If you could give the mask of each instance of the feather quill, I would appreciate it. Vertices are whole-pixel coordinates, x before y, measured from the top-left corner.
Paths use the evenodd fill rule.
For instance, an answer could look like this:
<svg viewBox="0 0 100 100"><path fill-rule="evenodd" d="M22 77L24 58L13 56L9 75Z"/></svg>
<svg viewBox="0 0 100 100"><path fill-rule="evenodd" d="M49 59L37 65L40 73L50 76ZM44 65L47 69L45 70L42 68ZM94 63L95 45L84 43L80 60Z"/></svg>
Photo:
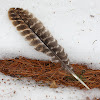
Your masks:
<svg viewBox="0 0 100 100"><path fill-rule="evenodd" d="M53 37L50 33L43 25L41 21L40 21L34 16L26 10L24 10L21 8L10 8L8 12L9 19L12 20L13 25L16 26L17 30L20 31L21 35L25 37L26 40L30 41L30 45L35 47L35 51L36 50L40 52L44 53L51 57L52 57L53 62L54 61L60 61L62 65L63 68L68 71L81 83L88 89L90 88L74 73L70 67L70 63L68 57L69 56L65 53L63 48L58 44L57 40L53 38Z"/></svg>

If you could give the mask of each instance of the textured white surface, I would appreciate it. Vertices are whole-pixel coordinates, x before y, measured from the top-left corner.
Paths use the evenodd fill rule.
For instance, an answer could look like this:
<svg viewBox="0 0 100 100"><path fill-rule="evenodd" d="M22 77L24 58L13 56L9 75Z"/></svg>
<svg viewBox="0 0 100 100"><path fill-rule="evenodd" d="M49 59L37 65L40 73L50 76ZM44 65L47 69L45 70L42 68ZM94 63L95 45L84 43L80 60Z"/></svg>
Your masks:
<svg viewBox="0 0 100 100"><path fill-rule="evenodd" d="M12 24L9 20L7 15L9 8L14 7L21 7L28 10L32 13L43 22L46 27L51 31L51 33L58 41L64 48L66 53L68 53L71 62L74 63L84 63L88 64L92 63L92 65L90 65L90 68L95 69L100 69L100 5L99 7L100 1L98 0L47 0L0 0L0 59L9 58L20 56L24 56L29 58L42 59L51 59L44 54L35 51L33 47L29 46L28 42L25 41L23 37L21 37L19 33ZM18 80L13 81L12 78L1 74L0 83L0 100L34 100L85 100L88 95L91 98L96 97L100 98L100 90L96 89L93 89L89 91L83 90L79 90L75 88L70 88L72 87L65 88L51 89L47 87L41 87L37 86L34 82L27 82L27 80L22 81L18 81ZM6 80L10 78L10 82ZM17 91L14 95L13 91Z"/></svg>

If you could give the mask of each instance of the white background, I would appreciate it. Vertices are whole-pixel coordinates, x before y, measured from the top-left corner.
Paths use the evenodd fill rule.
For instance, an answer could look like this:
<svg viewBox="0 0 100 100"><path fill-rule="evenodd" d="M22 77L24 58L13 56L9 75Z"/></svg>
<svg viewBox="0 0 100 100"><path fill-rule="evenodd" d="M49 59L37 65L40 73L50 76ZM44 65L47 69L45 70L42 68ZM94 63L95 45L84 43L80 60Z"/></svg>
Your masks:
<svg viewBox="0 0 100 100"><path fill-rule="evenodd" d="M44 54L35 51L33 47L29 46L28 42L25 41L23 37L21 37L19 33L16 29L12 24L8 17L8 12L9 8L14 7L20 7L28 10L35 15L38 19L42 21L43 23L51 33L58 41L58 43L64 47L66 53L68 53L71 63L79 63L86 64L90 67L88 68L96 69L100 69L100 1L98 0L46 0L0 0L0 59L9 58L20 56L22 56L35 59L46 60L50 60L50 58ZM86 91L87 90L79 90L78 88L70 87L51 89L48 87L40 87L33 81L29 82L25 79L24 78L21 82L16 79L13 80L12 77L6 76L1 73L0 76L0 100L53 100L85 100L88 95L91 98L96 97L100 98L100 90L98 89L94 89ZM16 91L16 93L15 94L12 92Z"/></svg>

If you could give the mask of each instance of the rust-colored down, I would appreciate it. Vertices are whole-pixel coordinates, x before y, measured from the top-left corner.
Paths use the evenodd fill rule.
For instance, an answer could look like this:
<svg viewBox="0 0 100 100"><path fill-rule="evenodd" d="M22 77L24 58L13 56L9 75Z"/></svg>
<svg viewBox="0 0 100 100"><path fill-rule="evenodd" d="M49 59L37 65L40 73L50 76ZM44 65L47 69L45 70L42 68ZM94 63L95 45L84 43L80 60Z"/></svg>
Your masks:
<svg viewBox="0 0 100 100"><path fill-rule="evenodd" d="M7 60L0 60L0 72L4 73L5 75L9 75L13 77L32 77L32 80L33 78L36 82L43 81L41 82L46 83L52 88L56 88L62 84L62 85L69 86L79 87L81 89L85 87L70 74L64 70L60 68L62 67L61 66L60 63L54 63L53 61L53 63L49 61L43 61L28 59L23 57L19 57L19 58ZM88 69L86 65L84 65L72 64L73 69L76 74L91 88L100 88L100 70L96 70Z"/></svg>

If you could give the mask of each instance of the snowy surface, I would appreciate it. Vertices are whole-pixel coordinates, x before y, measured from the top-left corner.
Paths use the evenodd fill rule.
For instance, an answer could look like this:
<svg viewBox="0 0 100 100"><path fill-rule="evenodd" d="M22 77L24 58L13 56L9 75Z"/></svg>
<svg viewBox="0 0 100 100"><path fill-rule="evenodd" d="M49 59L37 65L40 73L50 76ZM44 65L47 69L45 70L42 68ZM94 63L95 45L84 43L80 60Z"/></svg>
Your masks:
<svg viewBox="0 0 100 100"><path fill-rule="evenodd" d="M23 37L21 37L19 33L9 20L8 17L8 12L9 8L14 7L21 7L28 10L32 13L39 19L43 22L43 23L50 31L53 36L58 40L59 44L63 46L65 50L66 53L68 53L71 63L84 63L90 65L90 68L95 69L100 69L100 1L98 0L0 0L0 59L16 57L18 56L22 56L35 59L42 59L44 58L46 60L50 59L49 57L44 54L35 51L33 47L29 46L28 42L25 41ZM80 90L75 88L69 87L53 89L51 89L48 87L43 87L39 86L33 81L29 82L25 79L21 81L14 79L11 77L6 76L1 73L0 76L0 100L53 100L85 100L88 95L91 98L96 97L100 98L100 90L98 89L93 89L88 91L84 90Z"/></svg>

